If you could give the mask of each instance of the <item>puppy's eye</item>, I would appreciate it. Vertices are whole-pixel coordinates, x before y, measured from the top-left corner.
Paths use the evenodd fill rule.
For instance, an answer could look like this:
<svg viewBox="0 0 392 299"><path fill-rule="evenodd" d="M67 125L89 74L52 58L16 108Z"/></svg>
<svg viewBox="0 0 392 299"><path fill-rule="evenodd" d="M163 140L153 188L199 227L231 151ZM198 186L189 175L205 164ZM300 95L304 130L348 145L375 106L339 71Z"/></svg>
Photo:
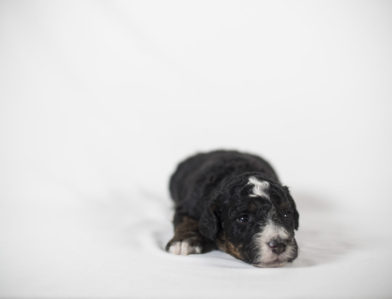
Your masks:
<svg viewBox="0 0 392 299"><path fill-rule="evenodd" d="M288 218L290 216L290 212L288 211L284 211L283 213L282 211L282 215L284 218Z"/></svg>
<svg viewBox="0 0 392 299"><path fill-rule="evenodd" d="M249 219L248 215L242 215L236 219L237 222L242 223L247 223Z"/></svg>

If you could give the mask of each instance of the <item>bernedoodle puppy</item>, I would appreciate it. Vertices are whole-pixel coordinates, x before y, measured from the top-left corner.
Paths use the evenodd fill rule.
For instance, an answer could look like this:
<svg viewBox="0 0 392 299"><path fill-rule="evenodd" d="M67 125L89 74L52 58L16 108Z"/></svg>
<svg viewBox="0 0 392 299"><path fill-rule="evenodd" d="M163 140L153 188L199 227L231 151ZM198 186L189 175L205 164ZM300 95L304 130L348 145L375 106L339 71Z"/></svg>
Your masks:
<svg viewBox="0 0 392 299"><path fill-rule="evenodd" d="M188 158L179 164L170 181L170 194L175 203L174 228L174 237L167 243L166 250L171 253L181 255L205 253L214 249L219 249L243 261L259 267L277 267L293 261L298 256L298 249L293 231L298 229L299 214L287 187L281 184L276 173L268 162L255 155L233 151L218 150L211 152L197 154Z"/></svg>

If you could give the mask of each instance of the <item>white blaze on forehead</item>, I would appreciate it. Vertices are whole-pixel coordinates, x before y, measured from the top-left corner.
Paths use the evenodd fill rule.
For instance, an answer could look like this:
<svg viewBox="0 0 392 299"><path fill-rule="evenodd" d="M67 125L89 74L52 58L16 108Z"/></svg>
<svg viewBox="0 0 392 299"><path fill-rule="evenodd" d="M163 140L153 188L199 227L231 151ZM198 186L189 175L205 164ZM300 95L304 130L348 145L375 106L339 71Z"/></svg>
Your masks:
<svg viewBox="0 0 392 299"><path fill-rule="evenodd" d="M253 194L250 194L251 197L264 197L269 199L269 195L268 195L267 191L270 185L269 186L269 182L265 181L261 181L256 178L256 177L253 176L248 178L248 184L252 184L254 186L252 190Z"/></svg>

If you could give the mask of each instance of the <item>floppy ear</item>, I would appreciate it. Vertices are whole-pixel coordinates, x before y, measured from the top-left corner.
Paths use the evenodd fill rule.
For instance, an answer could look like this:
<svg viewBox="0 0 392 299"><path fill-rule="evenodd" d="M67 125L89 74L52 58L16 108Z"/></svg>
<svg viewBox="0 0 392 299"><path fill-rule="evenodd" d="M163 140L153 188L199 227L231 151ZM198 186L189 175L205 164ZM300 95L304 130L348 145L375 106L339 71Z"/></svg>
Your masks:
<svg viewBox="0 0 392 299"><path fill-rule="evenodd" d="M287 197L291 203L294 211L294 227L297 231L298 230L299 224L299 214L296 208L296 205L291 195L287 186L283 186L283 188Z"/></svg>
<svg viewBox="0 0 392 299"><path fill-rule="evenodd" d="M215 211L216 206L213 204L209 206L203 211L199 220L199 230L202 235L207 238L214 241L218 232L218 220Z"/></svg>

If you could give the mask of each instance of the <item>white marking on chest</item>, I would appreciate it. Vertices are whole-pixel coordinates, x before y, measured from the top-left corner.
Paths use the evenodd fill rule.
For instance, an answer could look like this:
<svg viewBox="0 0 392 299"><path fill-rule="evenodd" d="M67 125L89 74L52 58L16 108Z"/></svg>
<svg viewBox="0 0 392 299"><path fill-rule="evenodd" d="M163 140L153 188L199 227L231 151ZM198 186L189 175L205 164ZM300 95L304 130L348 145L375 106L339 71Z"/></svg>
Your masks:
<svg viewBox="0 0 392 299"><path fill-rule="evenodd" d="M251 197L263 197L269 199L269 194L268 196L267 190L268 190L270 185L269 182L265 181L258 180L257 178L252 176L253 177L249 177L248 182L248 184L252 184L253 185L252 194L248 195Z"/></svg>

